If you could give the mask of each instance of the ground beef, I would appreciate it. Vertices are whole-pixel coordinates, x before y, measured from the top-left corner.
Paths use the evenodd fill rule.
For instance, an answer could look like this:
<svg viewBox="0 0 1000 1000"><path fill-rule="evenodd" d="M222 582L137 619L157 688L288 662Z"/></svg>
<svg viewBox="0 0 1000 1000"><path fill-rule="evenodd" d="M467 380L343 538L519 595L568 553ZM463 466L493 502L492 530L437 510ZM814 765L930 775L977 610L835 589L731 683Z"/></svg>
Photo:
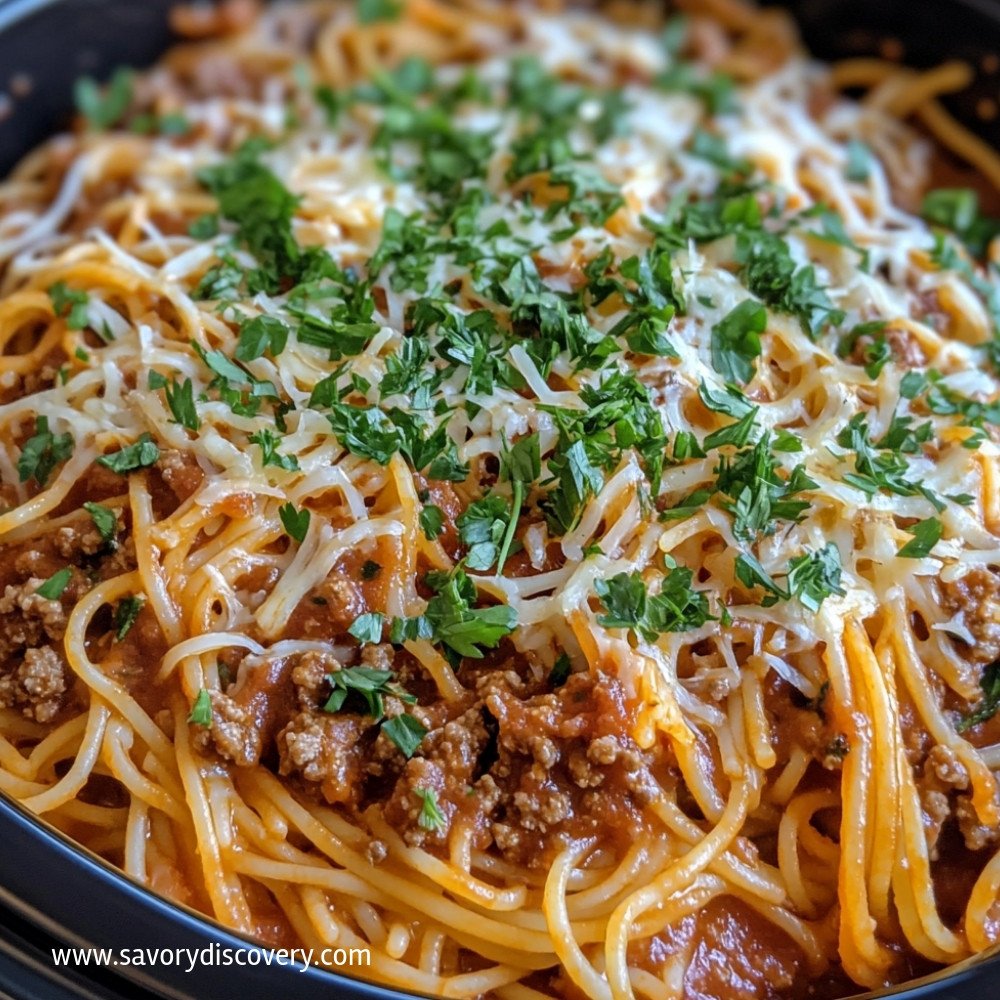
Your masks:
<svg viewBox="0 0 1000 1000"><path fill-rule="evenodd" d="M51 722L62 708L69 685L69 669L62 657L51 645L26 650L22 663L10 674L0 677L0 706L20 708L25 715L41 723Z"/></svg>
<svg viewBox="0 0 1000 1000"><path fill-rule="evenodd" d="M260 731L251 712L230 697L218 691L211 691L212 715L211 725L195 734L195 743L204 751L211 745L221 757L243 767L255 765L260 762L262 750L262 740Z"/></svg>
<svg viewBox="0 0 1000 1000"><path fill-rule="evenodd" d="M473 786L479 761L490 739L480 701L456 717L429 731L418 750L419 755L407 763L384 808L385 817L392 826L401 832L408 843L415 846L425 846L429 843L444 844L458 810L456 804L467 798ZM419 823L423 801L416 793L417 789L434 792L444 821L434 827Z"/></svg>
<svg viewBox="0 0 1000 1000"><path fill-rule="evenodd" d="M941 584L942 606L948 614L961 612L963 622L976 641L972 644L956 640L965 656L972 662L986 664L1000 659L1000 577L989 569L978 567L953 582Z"/></svg>
<svg viewBox="0 0 1000 1000"><path fill-rule="evenodd" d="M56 550L63 558L72 559L81 555L90 556L94 555L106 547L107 543L88 517L88 524L82 521L77 525L66 525L59 528L55 533L54 544Z"/></svg>
<svg viewBox="0 0 1000 1000"><path fill-rule="evenodd" d="M535 867L543 867L559 847L572 839L594 834L615 840L637 830L640 803L647 800L653 783L645 755L631 742L618 682L604 676L575 675L555 692L546 683L523 680L515 670L483 670L466 699L416 712L430 728L413 760L408 762L383 809L387 820L411 844L432 847L443 846L452 827L458 822L472 826L474 843L481 849L495 848L509 861ZM428 825L421 792L433 792L443 821Z"/></svg>
<svg viewBox="0 0 1000 1000"><path fill-rule="evenodd" d="M334 657L318 652L310 651L301 655L291 673L292 680L296 688L296 695L300 708L305 711L318 708L330 692L330 685L326 678L328 674L341 670L341 665Z"/></svg>
<svg viewBox="0 0 1000 1000"><path fill-rule="evenodd" d="M54 639L61 639L65 631L67 619L61 600L52 600L44 597L36 591L45 583L45 578L31 577L25 583L17 585L7 585L0 600L0 615L3 621L0 643L21 646L29 644L35 645L42 634Z"/></svg>
<svg viewBox="0 0 1000 1000"><path fill-rule="evenodd" d="M71 697L70 675L61 652L69 610L98 582L135 569L134 545L127 537L114 547L102 538L88 513L79 509L82 499L73 497L75 517L52 532L23 544L0 547L0 704L17 707L40 722L54 721ZM66 567L72 572L58 599L48 599L37 592L45 582Z"/></svg>
<svg viewBox="0 0 1000 1000"><path fill-rule="evenodd" d="M175 494L177 501L182 502L198 490L204 479L204 473L193 454L174 450L168 450L161 453L157 467L164 482Z"/></svg>
<svg viewBox="0 0 1000 1000"><path fill-rule="evenodd" d="M1000 841L1000 828L981 824L976 809L969 796L961 795L956 798L955 813L961 833L964 838L966 846L970 851L980 851L988 847L994 848Z"/></svg>
<svg viewBox="0 0 1000 1000"><path fill-rule="evenodd" d="M922 807L925 836L931 858L936 860L938 841L945 823L951 816L953 808L952 792L967 789L969 779L968 772L951 749L941 745L933 745L923 762L917 785Z"/></svg>
<svg viewBox="0 0 1000 1000"><path fill-rule="evenodd" d="M279 773L284 776L297 775L306 781L320 786L323 796L328 802L357 805L361 798L364 760L362 737L372 726L372 719L350 714L328 714L316 712L301 712L278 735L278 746L280 757Z"/></svg>

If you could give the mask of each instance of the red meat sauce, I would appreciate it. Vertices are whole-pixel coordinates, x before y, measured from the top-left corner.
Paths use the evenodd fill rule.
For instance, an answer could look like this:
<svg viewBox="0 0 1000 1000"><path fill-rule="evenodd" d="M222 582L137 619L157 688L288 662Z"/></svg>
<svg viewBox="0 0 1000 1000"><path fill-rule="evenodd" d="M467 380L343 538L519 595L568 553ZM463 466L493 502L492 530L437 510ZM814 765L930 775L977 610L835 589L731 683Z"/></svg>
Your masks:
<svg viewBox="0 0 1000 1000"><path fill-rule="evenodd" d="M674 789L682 805L697 819L697 807L684 788L675 761L665 745L642 750L630 738L637 709L614 677L598 672L577 673L555 688L543 667L505 643L481 661L465 660L457 674L463 693L449 702L411 654L386 644L359 647L346 631L358 615L387 606L392 542L380 542L370 551L350 551L292 613L281 639L324 639L345 650L340 659L310 653L244 664L245 651L231 648L219 658L229 683L213 696L213 725L194 733L201 752L229 765L237 784L242 769L263 766L280 776L298 795L314 798L360 820L372 809L409 843L445 857L450 836L467 831L475 847L530 869L545 870L560 849L584 838L619 856L639 837L654 835L645 805L662 788ZM66 664L61 641L72 606L97 582L136 568L123 478L95 464L54 513L67 523L56 531L0 549L0 703L51 726L83 708L87 697ZM656 975L683 961L685 998L835 997L852 991L836 967L819 979L809 978L801 951L785 934L742 902L724 895L672 927L630 946L630 962ZM957 927L972 883L993 850L965 811L963 775L934 748L902 693L909 760L916 769L929 830L933 825L935 889L944 919ZM144 609L122 642L112 642L112 608L99 612L88 639L89 654L156 718L178 694L175 681L159 685L151 679L167 647L151 612ZM764 689L780 772L793 746L805 746L814 755L805 786L838 788L840 760L830 750L838 736L834 706L809 703L772 673ZM384 698L387 717L411 711L428 730L416 753L408 760L360 705L350 701L338 712L325 712L332 673L358 665L391 671L399 686L417 699L412 706L391 694ZM202 473L190 457L168 452L147 475L157 517L169 516L201 483ZM157 889L196 907L209 910L197 872L186 872L169 858L157 858ZM289 945L296 938L273 898L247 884L259 939ZM417 488L445 514L442 546L454 556L460 547L454 523L464 506L450 485L417 481ZM994 599L993 577L983 576L945 595L945 600L967 606L972 621L992 627L985 605ZM106 547L81 504L88 499L121 509L117 548ZM127 804L123 791L104 778L89 783L82 798L116 808ZM548 545L544 566L534 567L523 550L512 555L507 571L520 577L560 565L559 546ZM36 586L66 565L73 568L70 582L59 601L38 600ZM741 851L774 863L775 844L763 838L740 842ZM533 976L538 983L572 998L577 991L560 972ZM422 793L433 792L442 819L439 826L421 824ZM840 818L834 809L815 818L823 833L837 841ZM234 497L219 512L242 517L252 513L252 498ZM997 723L985 723L968 734L975 743L995 742ZM903 974L928 971L900 949ZM374 840L368 852L373 865L384 860L386 846ZM250 589L269 589L274 579L243 580ZM982 669L981 656L969 651L975 668Z"/></svg>

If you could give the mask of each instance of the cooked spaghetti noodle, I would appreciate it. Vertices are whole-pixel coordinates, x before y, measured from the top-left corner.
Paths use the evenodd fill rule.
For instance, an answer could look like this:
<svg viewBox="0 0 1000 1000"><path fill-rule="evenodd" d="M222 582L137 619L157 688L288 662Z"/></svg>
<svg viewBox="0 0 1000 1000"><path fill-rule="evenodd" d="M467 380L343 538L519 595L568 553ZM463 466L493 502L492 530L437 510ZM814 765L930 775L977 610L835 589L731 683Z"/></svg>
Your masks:
<svg viewBox="0 0 1000 1000"><path fill-rule="evenodd" d="M939 97L969 82L958 63L922 74L872 60L823 68L802 55L786 16L716 0L663 23L651 9L613 3L606 13L475 0L178 9L178 31L207 37L172 49L151 72L78 85L79 125L28 156L0 189L0 788L144 884L261 942L371 948L371 976L404 989L441 996L626 998L832 996L904 980L987 949L997 940L1000 885L1000 541L998 224L981 214L975 191L933 190L935 163L950 155L1000 185L1000 159L948 115Z"/></svg>

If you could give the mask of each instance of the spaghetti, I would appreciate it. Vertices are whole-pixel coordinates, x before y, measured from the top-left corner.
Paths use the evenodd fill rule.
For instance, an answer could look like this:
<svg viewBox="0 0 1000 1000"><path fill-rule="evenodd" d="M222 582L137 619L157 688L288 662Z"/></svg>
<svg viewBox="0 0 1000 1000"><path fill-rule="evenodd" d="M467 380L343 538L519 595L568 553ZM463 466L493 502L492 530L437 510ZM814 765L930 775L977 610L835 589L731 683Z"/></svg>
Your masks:
<svg viewBox="0 0 1000 1000"><path fill-rule="evenodd" d="M179 8L175 27L191 37L147 73L78 85L79 125L28 156L0 188L0 788L144 884L262 942L370 948L375 979L437 996L649 998L837 995L898 982L989 948L997 941L1000 843L1000 540L997 232L972 190L933 189L935 162L950 155L1000 185L1000 159L947 115L939 96L969 82L958 63L922 74L873 60L823 67L802 56L787 18L730 0L698 3L663 24L652 9L612 4L606 12L472 0Z"/></svg>

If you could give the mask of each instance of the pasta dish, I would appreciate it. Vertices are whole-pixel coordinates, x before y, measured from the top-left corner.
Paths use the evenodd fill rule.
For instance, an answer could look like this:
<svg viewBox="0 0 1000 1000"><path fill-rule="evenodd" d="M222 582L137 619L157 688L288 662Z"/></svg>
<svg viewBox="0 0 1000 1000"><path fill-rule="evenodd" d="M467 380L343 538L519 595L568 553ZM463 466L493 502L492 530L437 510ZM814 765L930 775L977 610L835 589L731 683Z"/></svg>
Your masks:
<svg viewBox="0 0 1000 1000"><path fill-rule="evenodd" d="M77 82L75 125L26 157L0 189L0 790L149 888L268 945L371 949L371 978L419 994L508 1000L835 997L908 980L986 950L1000 938L1000 221L993 220L1000 158L949 115L940 98L969 84L970 67L952 62L922 73L882 59L821 65L803 53L788 15L731 0L592 6L476 0L333 0L265 5L236 1L173 11L179 42L151 70Z"/></svg>

